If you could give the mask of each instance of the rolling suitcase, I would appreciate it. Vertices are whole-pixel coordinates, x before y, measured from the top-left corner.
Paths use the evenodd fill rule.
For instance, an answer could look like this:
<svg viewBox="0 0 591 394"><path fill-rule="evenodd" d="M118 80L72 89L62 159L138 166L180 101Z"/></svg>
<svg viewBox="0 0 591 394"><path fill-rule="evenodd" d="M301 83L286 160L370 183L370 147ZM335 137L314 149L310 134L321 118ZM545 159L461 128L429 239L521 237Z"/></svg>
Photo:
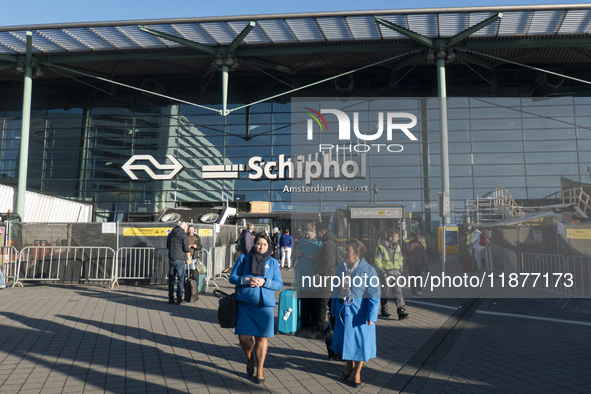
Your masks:
<svg viewBox="0 0 591 394"><path fill-rule="evenodd" d="M471 271L472 269L472 259L467 257L462 260L462 267L464 271Z"/></svg>
<svg viewBox="0 0 591 394"><path fill-rule="evenodd" d="M190 270L188 275L185 281L185 290L184 297L186 302L195 302L199 299L198 285L198 281L194 278L197 276L194 270Z"/></svg>
<svg viewBox="0 0 591 394"><path fill-rule="evenodd" d="M204 274L200 274L199 273L197 283L198 281L198 290L199 294L205 294L206 288L206 275Z"/></svg>
<svg viewBox="0 0 591 394"><path fill-rule="evenodd" d="M300 328L300 316L299 299L297 298L297 294L295 290L287 289L289 290L283 290L280 294L279 300L278 321L278 332L290 335L295 335L296 331Z"/></svg>

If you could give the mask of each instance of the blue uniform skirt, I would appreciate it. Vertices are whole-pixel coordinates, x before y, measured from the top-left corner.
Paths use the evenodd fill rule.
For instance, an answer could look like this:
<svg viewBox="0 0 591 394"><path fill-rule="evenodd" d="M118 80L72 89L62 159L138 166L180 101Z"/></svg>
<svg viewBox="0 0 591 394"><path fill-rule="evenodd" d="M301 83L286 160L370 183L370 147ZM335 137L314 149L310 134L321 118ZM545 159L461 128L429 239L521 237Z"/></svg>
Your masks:
<svg viewBox="0 0 591 394"><path fill-rule="evenodd" d="M236 322L235 335L247 335L261 337L274 337L274 307L253 306L237 301L237 318Z"/></svg>

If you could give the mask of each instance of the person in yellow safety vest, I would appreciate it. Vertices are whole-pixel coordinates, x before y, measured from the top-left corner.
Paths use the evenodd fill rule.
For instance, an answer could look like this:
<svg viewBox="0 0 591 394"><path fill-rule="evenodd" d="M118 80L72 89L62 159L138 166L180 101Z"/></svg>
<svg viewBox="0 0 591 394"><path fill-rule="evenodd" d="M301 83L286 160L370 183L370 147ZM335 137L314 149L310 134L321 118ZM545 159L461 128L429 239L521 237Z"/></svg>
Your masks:
<svg viewBox="0 0 591 394"><path fill-rule="evenodd" d="M402 293L402 289L397 282L403 271L403 256L401 247L399 244L399 232L395 229L391 229L382 234L381 241L378 245L375 252L374 263L379 275L383 282L381 302L381 317L389 317L392 315L388 311L388 292L392 289L397 308L397 312L399 320L403 320L411 316L406 311L406 305Z"/></svg>
<svg viewBox="0 0 591 394"><path fill-rule="evenodd" d="M473 233L472 232L473 229L472 226L468 226L466 230L466 246L468 247L470 246Z"/></svg>

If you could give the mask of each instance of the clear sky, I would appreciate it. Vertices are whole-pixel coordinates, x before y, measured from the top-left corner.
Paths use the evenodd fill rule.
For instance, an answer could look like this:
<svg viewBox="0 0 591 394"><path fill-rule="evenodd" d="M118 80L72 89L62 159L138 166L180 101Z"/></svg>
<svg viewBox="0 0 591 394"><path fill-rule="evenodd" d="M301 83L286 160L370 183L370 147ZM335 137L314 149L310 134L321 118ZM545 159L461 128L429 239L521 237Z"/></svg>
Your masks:
<svg viewBox="0 0 591 394"><path fill-rule="evenodd" d="M385 0L240 0L206 0L37 0L5 0L0 13L0 26L33 25L37 24L79 22L178 18L193 17L288 13L396 9L436 8L501 5L585 4L590 1L567 1L521 0L517 1L505 0L458 1L452 0L419 0L407 1Z"/></svg>

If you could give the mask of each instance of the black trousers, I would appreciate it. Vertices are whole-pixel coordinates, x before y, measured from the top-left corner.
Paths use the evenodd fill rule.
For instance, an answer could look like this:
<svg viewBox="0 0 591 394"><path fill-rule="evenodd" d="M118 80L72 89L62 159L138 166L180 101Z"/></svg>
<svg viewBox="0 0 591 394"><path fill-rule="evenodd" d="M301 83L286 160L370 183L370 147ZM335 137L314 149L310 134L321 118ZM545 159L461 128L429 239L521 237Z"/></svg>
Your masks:
<svg viewBox="0 0 591 394"><path fill-rule="evenodd" d="M314 312L316 308L316 298L300 298L301 316L301 328L304 329L310 328L314 323L314 316L315 318Z"/></svg>
<svg viewBox="0 0 591 394"><path fill-rule="evenodd" d="M329 308L329 304L332 298L315 298L315 310L314 308L315 317L314 321L311 328L315 331L323 331L327 313Z"/></svg>

